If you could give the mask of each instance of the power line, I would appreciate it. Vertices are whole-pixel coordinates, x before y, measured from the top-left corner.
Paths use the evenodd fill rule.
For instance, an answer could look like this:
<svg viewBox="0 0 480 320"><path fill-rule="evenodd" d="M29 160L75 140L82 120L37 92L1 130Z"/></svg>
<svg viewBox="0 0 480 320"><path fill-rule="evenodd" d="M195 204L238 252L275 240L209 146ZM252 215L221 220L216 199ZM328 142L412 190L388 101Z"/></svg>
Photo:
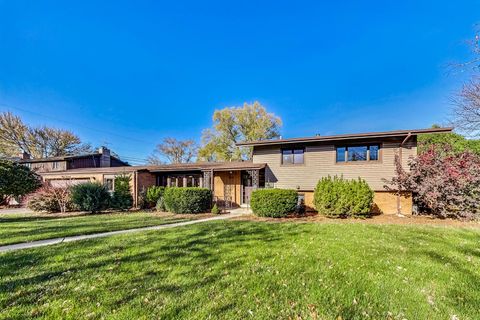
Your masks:
<svg viewBox="0 0 480 320"><path fill-rule="evenodd" d="M66 123L72 125L79 126L90 130L108 134L117 136L118 137L125 139L130 139L130 140L149 144L152 142L149 142L139 139L121 135L117 133L112 132L96 128L89 127L73 122L66 120L60 119L46 115L36 112L28 110L22 108L9 106L2 104L1 106L6 108L8 109L9 108L28 113L47 118L60 122Z"/></svg>

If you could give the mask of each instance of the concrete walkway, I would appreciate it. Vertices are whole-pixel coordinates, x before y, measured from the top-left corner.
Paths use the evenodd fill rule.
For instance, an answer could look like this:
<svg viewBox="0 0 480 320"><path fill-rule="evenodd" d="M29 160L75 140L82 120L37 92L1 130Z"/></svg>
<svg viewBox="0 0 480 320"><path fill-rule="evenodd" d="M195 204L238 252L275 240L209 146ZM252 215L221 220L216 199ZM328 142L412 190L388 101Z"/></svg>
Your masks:
<svg viewBox="0 0 480 320"><path fill-rule="evenodd" d="M168 224L162 225L130 229L99 233L84 235L71 236L59 238L55 238L35 241L15 244L10 245L0 246L0 253L3 252L32 248L57 244L66 242L70 242L88 239L107 237L115 235L128 234L146 231L168 229L183 226L205 222L209 221L230 219L236 217L246 214L246 212L233 210L231 213L208 218Z"/></svg>

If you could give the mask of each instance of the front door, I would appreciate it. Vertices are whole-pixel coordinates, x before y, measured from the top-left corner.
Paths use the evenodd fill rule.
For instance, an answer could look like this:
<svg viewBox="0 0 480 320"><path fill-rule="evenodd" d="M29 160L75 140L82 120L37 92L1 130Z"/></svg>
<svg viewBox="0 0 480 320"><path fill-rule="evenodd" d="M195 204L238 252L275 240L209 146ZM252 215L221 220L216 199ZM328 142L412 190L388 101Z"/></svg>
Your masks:
<svg viewBox="0 0 480 320"><path fill-rule="evenodd" d="M250 200L252 191L253 191L252 178L250 174L246 171L242 171L242 203L245 204L250 204Z"/></svg>
<svg viewBox="0 0 480 320"><path fill-rule="evenodd" d="M251 187L244 186L243 189L244 189L243 198L243 203L248 204L250 204L251 194L253 190L253 187L249 186Z"/></svg>

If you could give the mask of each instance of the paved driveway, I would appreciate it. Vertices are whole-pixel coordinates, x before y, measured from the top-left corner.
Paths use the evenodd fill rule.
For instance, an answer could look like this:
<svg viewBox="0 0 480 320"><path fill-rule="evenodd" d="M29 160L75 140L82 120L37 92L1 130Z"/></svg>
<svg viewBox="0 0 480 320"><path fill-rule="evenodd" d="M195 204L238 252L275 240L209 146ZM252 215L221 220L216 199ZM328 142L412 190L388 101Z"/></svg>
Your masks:
<svg viewBox="0 0 480 320"><path fill-rule="evenodd" d="M33 213L35 212L27 208L7 208L5 209L0 209L0 215L5 214L20 214L29 213Z"/></svg>

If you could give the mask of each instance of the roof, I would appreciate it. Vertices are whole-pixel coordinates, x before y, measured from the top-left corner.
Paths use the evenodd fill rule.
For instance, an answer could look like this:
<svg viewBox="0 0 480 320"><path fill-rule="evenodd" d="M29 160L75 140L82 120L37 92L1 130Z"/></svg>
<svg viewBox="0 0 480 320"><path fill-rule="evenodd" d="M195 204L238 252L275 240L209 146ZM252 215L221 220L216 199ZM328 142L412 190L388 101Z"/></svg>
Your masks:
<svg viewBox="0 0 480 320"><path fill-rule="evenodd" d="M58 171L41 172L42 175L65 175L87 173L112 173L112 174L125 172L126 173L138 171L161 172L188 171L201 171L210 170L219 171L242 170L262 169L266 167L266 163L254 163L250 161L240 161L236 162L202 162L192 163L172 164L158 165L136 166L110 167L89 168L73 169Z"/></svg>
<svg viewBox="0 0 480 320"><path fill-rule="evenodd" d="M447 127L443 128L416 129L410 130L402 130L379 132L360 133L352 134L345 134L325 136L318 136L298 138L267 140L248 141L237 143L237 146L254 146L275 145L280 144L301 143L314 142L333 141L350 140L372 138L387 138L404 137L408 135L415 135L433 133L447 133L452 132L453 128L451 127Z"/></svg>
<svg viewBox="0 0 480 320"><path fill-rule="evenodd" d="M19 162L22 163L32 163L45 162L62 161L75 159L82 158L101 156L102 154L98 152L94 153L75 155L69 155L53 157L42 158L24 159L20 159ZM115 159L121 162L126 164L127 162L123 161L120 159L114 156L109 156L113 159Z"/></svg>

